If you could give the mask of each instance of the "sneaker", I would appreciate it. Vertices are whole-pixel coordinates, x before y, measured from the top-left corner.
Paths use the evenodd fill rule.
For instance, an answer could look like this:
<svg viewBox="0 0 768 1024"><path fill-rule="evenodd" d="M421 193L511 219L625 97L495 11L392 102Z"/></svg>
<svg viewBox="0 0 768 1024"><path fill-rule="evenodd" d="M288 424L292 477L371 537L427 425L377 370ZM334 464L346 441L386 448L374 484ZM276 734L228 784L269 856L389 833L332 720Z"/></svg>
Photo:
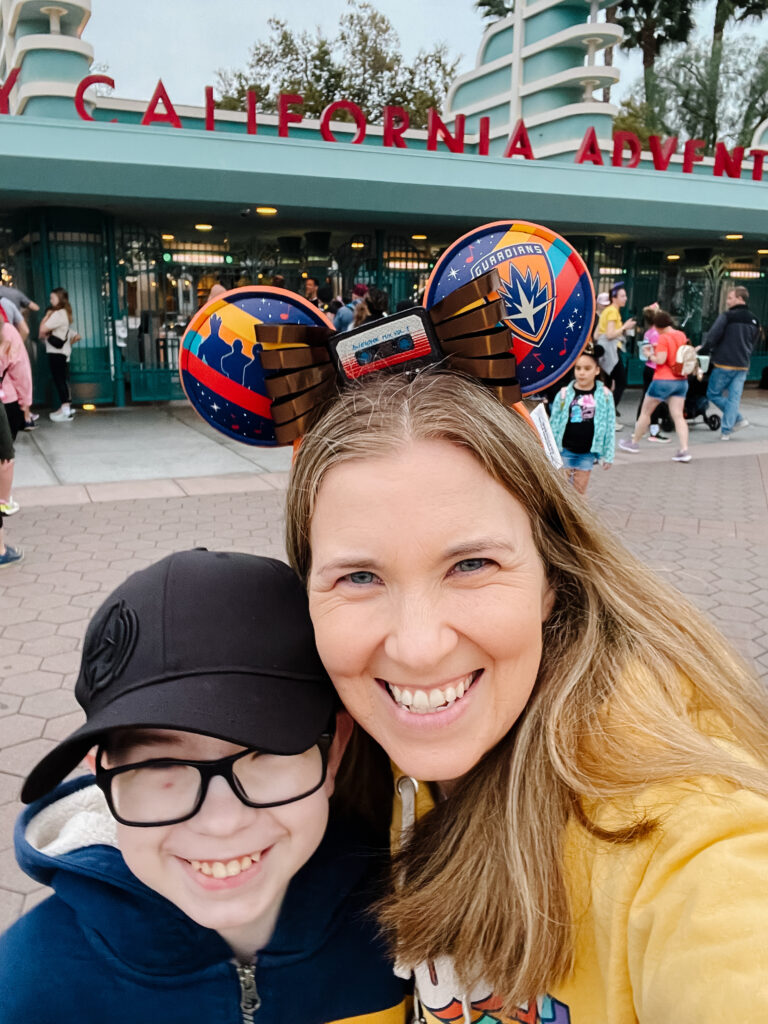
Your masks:
<svg viewBox="0 0 768 1024"><path fill-rule="evenodd" d="M670 437L659 432L659 433L650 435L647 439L650 442L659 443L663 444L670 443Z"/></svg>
<svg viewBox="0 0 768 1024"><path fill-rule="evenodd" d="M6 544L6 549L4 553L0 555L0 568L19 562L24 557L23 548L16 549Z"/></svg>
<svg viewBox="0 0 768 1024"><path fill-rule="evenodd" d="M749 420L742 418L736 422L733 428L733 432L741 430L750 426Z"/></svg>
<svg viewBox="0 0 768 1024"><path fill-rule="evenodd" d="M720 440L726 442L730 440L731 436L730 434L725 434L721 433L721 435Z"/></svg>
<svg viewBox="0 0 768 1024"><path fill-rule="evenodd" d="M7 502L0 502L0 513L5 516L11 516L18 512L20 508L19 503L14 500L12 496L10 496Z"/></svg>
<svg viewBox="0 0 768 1024"><path fill-rule="evenodd" d="M680 450L673 456L673 460L679 462L690 462L692 458L691 453L687 450Z"/></svg>
<svg viewBox="0 0 768 1024"><path fill-rule="evenodd" d="M35 423L40 419L39 414L32 412L30 412L30 418L28 422Z"/></svg>
<svg viewBox="0 0 768 1024"><path fill-rule="evenodd" d="M74 411L66 412L61 410L49 413L49 419L54 422L60 423L61 422L69 422L73 419L75 414Z"/></svg>
<svg viewBox="0 0 768 1024"><path fill-rule="evenodd" d="M630 438L629 440L622 439L619 443L619 448L624 451L634 454L639 453L640 449L639 444Z"/></svg>
<svg viewBox="0 0 768 1024"><path fill-rule="evenodd" d="M25 420L24 425L22 428L23 431L28 432L32 431L36 429L36 422L31 419L29 420Z"/></svg>
<svg viewBox="0 0 768 1024"><path fill-rule="evenodd" d="M623 428L623 424L617 421L616 420L615 427L615 431L618 432L622 430Z"/></svg>

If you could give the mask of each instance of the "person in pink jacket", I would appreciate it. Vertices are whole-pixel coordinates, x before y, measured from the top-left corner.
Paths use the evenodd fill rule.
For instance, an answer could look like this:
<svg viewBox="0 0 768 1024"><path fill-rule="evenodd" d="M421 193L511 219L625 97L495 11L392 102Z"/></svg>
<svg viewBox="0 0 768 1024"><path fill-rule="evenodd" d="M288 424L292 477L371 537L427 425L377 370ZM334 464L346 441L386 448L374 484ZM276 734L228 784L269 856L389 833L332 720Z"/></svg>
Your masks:
<svg viewBox="0 0 768 1024"><path fill-rule="evenodd" d="M0 569L22 560L23 550L4 544L3 518L14 513L20 508L11 496L15 455L13 441L15 434L11 430L6 409L6 380L13 391L18 408L18 392L13 380L17 379L12 368L19 361L17 342L23 348L20 336L8 321L4 311L0 311ZM21 394L24 395L23 370L18 379L21 386ZM31 391L31 373L29 373L29 386Z"/></svg>
<svg viewBox="0 0 768 1024"><path fill-rule="evenodd" d="M0 515L13 515L20 508L11 493L14 465L13 443L19 430L24 428L26 416L23 409L28 409L32 401L32 376L29 358L18 330L10 323L2 311L0 315L0 400L3 406L9 434L0 456Z"/></svg>
<svg viewBox="0 0 768 1024"><path fill-rule="evenodd" d="M25 410L29 410L32 403L32 373L29 357L19 331L8 321L0 323L0 398L5 406L12 435L14 440L19 430L24 429L26 417Z"/></svg>

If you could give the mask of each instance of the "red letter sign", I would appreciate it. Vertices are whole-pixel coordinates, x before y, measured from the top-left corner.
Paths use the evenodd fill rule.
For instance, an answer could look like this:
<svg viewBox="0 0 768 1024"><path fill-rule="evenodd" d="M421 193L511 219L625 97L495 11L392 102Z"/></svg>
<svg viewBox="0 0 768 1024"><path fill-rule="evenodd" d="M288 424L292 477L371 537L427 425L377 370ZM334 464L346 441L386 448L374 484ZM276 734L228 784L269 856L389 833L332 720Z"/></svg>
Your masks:
<svg viewBox="0 0 768 1024"><path fill-rule="evenodd" d="M169 124L175 128L182 128L181 122L165 89L161 79L157 85L141 121L142 126L154 123L162 123ZM157 108L161 101L166 111L158 113Z"/></svg>
<svg viewBox="0 0 768 1024"><path fill-rule="evenodd" d="M114 89L115 83L111 77L104 75L89 75L82 79L78 86L74 99L76 110L80 118L86 121L91 121L95 120L86 110L84 102L84 93L91 85L102 83ZM0 107L0 112L8 112L2 110Z"/></svg>
<svg viewBox="0 0 768 1024"><path fill-rule="evenodd" d="M257 134L257 119L256 115L257 111L257 97L254 90L249 89L246 96L247 102L247 134Z"/></svg>
<svg viewBox="0 0 768 1024"><path fill-rule="evenodd" d="M210 86L205 86L205 131L214 131L214 105L213 88Z"/></svg>
<svg viewBox="0 0 768 1024"><path fill-rule="evenodd" d="M612 165L616 167L624 167L633 168L638 166L641 156L641 143L639 138L634 132L628 131L616 131L613 136L613 145ZM623 150L626 144L630 152L630 158L627 164L623 164Z"/></svg>
<svg viewBox="0 0 768 1024"><path fill-rule="evenodd" d="M735 147L732 154L722 142L717 142L716 146L715 157L713 172L714 176L721 176L725 173L728 177L737 178L741 178L742 165L745 149L739 146Z"/></svg>
<svg viewBox="0 0 768 1024"><path fill-rule="evenodd" d="M750 149L750 155L753 159L752 179L756 181L762 181L762 176L764 159L768 154L768 150L760 149Z"/></svg>
<svg viewBox="0 0 768 1024"><path fill-rule="evenodd" d="M402 137L409 126L409 114L400 106L385 106L384 111L383 136L383 146L392 147L407 148L407 143Z"/></svg>
<svg viewBox="0 0 768 1024"><path fill-rule="evenodd" d="M676 153L678 140L676 136L671 137L662 145L660 136L652 134L649 138L649 147L653 157L654 167L657 170L666 171L669 165L672 155Z"/></svg>
<svg viewBox="0 0 768 1024"><path fill-rule="evenodd" d="M587 162L592 162L593 164L603 166L603 158L598 143L594 127L589 127L585 133L583 140L575 158L575 163L580 164Z"/></svg>
<svg viewBox="0 0 768 1024"><path fill-rule="evenodd" d="M365 115L359 106L348 100L339 100L331 103L325 107L321 114L320 125L321 136L325 141L334 142L338 141L329 128L329 124L337 110L345 110L350 113L357 126L357 132L352 140L352 144L361 144L365 136L367 125Z"/></svg>
<svg viewBox="0 0 768 1024"><path fill-rule="evenodd" d="M527 160L534 160L534 155L525 124L521 117L517 122L513 131L509 138L507 146L504 153L504 157L522 156Z"/></svg>
<svg viewBox="0 0 768 1024"><path fill-rule="evenodd" d="M455 136L451 135L447 127L433 108L429 108L428 115L428 132L427 151L437 151L438 134L451 153L464 153L464 147L465 115L461 114L456 115L455 122Z"/></svg>
<svg viewBox="0 0 768 1024"><path fill-rule="evenodd" d="M694 163L703 161L703 155L697 151L706 145L706 140L702 139L692 139L687 141L684 146L683 165L682 169L684 173L692 173Z"/></svg>
<svg viewBox="0 0 768 1024"><path fill-rule="evenodd" d="M478 155L486 156L489 154L490 136L490 116L483 116L479 118L478 129Z"/></svg>
<svg viewBox="0 0 768 1024"><path fill-rule="evenodd" d="M291 106L303 104L303 96L296 94L289 94L281 93L278 100L279 129L278 133L279 137L288 137L289 131L289 125L292 123L301 123L302 119L301 114L295 112L290 109Z"/></svg>
<svg viewBox="0 0 768 1024"><path fill-rule="evenodd" d="M12 69L7 79L0 89L0 114L9 114L9 95L20 73L20 68L17 67Z"/></svg>

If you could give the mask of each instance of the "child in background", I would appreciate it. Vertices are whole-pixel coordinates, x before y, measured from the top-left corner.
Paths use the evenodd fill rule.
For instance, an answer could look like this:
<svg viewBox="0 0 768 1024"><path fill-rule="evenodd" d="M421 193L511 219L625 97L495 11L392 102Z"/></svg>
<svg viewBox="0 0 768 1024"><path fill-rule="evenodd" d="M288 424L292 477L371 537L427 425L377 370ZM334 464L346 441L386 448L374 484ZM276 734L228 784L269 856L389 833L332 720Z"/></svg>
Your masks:
<svg viewBox="0 0 768 1024"><path fill-rule="evenodd" d="M48 753L27 778L21 798L35 801L16 824L16 850L20 866L38 882L53 886L55 893L19 920L0 940L1 1024L162 1021L166 1024L250 1022L320 1024L344 1020L400 1024L405 1021L404 992L381 945L374 920L366 913L382 865L372 851L386 847L386 834L367 841L360 821L328 807L339 765L352 728L316 653L305 591L291 570L279 561L242 554L196 550L174 554L126 579L97 611L87 630L76 694L87 715L86 724ZM95 746L89 762L95 773L53 788Z"/></svg>
<svg viewBox="0 0 768 1024"><path fill-rule="evenodd" d="M588 345L574 364L574 380L559 392L553 401L550 423L557 444L560 449L566 475L577 491L582 494L586 492L592 468L601 460L606 470L613 462L615 450L615 412L612 392L602 383L599 360L603 354L601 345Z"/></svg>

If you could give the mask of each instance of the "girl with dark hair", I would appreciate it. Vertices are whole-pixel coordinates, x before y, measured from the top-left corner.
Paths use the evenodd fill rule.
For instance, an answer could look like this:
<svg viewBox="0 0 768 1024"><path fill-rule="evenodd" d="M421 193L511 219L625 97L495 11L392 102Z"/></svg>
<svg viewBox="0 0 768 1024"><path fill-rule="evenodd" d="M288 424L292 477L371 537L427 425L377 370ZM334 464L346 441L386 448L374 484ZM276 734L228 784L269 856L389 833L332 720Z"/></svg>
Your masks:
<svg viewBox="0 0 768 1024"><path fill-rule="evenodd" d="M45 341L46 354L50 372L60 403L59 408L49 414L51 420L56 423L71 421L74 417L74 412L71 408L71 400L69 378L69 362L73 345L80 337L71 330L73 316L67 291L62 287L57 287L50 294L50 304L39 327L39 337Z"/></svg>
<svg viewBox="0 0 768 1024"><path fill-rule="evenodd" d="M580 494L585 494L588 485L591 471L598 462L602 461L604 469L609 469L613 462L615 447L615 413L613 396L609 388L604 385L599 360L603 353L602 346L589 344L574 363L574 380L560 390L552 404L550 424L561 455L566 476Z"/></svg>

